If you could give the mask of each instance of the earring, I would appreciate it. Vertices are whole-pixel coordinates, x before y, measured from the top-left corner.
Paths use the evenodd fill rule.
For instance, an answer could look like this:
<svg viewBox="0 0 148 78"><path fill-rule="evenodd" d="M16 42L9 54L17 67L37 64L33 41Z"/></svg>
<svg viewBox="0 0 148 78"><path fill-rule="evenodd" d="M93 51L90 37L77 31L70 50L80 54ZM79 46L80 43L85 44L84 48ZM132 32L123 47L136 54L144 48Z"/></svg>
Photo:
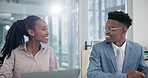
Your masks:
<svg viewBox="0 0 148 78"><path fill-rule="evenodd" d="M34 35L31 36L34 37Z"/></svg>

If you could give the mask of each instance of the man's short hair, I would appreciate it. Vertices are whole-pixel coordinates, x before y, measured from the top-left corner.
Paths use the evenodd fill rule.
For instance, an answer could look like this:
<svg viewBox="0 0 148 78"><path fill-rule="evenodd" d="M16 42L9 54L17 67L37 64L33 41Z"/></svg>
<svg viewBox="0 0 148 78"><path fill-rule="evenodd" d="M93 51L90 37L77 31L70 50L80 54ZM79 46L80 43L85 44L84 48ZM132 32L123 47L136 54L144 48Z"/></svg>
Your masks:
<svg viewBox="0 0 148 78"><path fill-rule="evenodd" d="M114 12L109 12L108 15L108 19L116 20L117 21L123 24L124 24L124 26L128 29L132 24L132 20L127 13L125 13L121 11L112 11Z"/></svg>

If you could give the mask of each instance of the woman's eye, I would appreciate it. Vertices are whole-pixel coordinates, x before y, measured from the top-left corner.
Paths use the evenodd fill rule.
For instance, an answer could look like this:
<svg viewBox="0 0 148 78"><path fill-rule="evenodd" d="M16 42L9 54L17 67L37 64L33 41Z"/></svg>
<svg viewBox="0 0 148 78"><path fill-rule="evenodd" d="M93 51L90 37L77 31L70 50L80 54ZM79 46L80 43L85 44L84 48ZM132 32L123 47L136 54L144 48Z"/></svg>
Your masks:
<svg viewBox="0 0 148 78"><path fill-rule="evenodd" d="M45 30L43 27L42 30Z"/></svg>

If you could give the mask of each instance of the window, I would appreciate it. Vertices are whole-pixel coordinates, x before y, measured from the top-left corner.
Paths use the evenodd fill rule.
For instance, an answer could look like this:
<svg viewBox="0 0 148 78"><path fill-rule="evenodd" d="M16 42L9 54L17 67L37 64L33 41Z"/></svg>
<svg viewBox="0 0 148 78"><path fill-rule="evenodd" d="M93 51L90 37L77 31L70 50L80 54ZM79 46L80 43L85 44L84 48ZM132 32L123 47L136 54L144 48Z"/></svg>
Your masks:
<svg viewBox="0 0 148 78"><path fill-rule="evenodd" d="M106 21L107 17L107 13L110 11L121 10L121 11L125 11L125 0L88 0L88 33L89 31L88 36L88 42L91 42L92 40L95 41L101 41L105 39L105 33L104 28Z"/></svg>
<svg viewBox="0 0 148 78"><path fill-rule="evenodd" d="M72 68L77 68L79 63L78 58L78 46L79 48L78 43L78 10L77 12L78 6L78 2L77 4L76 0L70 0L72 1L68 1L64 4L68 4L69 5L64 7L69 7L70 12L69 13L65 11L63 12L66 13L60 16L53 16L49 17L49 31L51 35L50 38L50 44L54 49L56 53L56 54L58 57L60 67L63 68L69 69ZM67 13L69 14L66 14Z"/></svg>

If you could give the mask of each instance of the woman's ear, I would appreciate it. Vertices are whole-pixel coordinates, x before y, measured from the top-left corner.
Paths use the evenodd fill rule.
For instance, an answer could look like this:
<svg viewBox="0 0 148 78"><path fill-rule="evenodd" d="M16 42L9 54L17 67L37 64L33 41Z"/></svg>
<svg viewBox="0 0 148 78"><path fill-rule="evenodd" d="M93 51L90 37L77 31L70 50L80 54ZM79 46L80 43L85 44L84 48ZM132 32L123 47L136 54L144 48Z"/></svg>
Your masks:
<svg viewBox="0 0 148 78"><path fill-rule="evenodd" d="M30 36L34 36L34 31L30 29L28 29L28 32Z"/></svg>

